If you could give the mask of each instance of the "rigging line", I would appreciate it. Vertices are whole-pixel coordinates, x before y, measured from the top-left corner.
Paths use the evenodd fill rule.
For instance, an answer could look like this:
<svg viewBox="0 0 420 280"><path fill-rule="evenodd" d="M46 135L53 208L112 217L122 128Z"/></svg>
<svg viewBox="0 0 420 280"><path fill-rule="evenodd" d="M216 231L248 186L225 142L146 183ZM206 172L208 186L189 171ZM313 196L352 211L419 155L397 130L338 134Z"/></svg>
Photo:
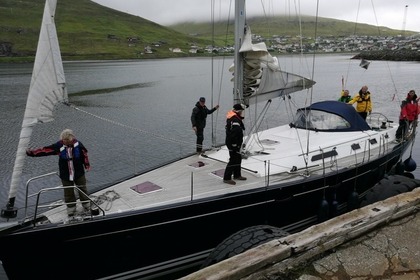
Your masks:
<svg viewBox="0 0 420 280"><path fill-rule="evenodd" d="M213 48L212 50L211 59L211 82L210 80L211 86L210 84L211 90L211 103L213 109L214 107L214 89L213 84L214 86L214 55ZM215 11L214 13L215 5L215 0L211 0L211 12L212 32L212 48L216 45L215 44ZM214 124L217 123L217 111L216 113L216 122L212 120L214 120L214 118L213 114L211 114L212 124L211 128L211 132L212 146L215 146L217 139L216 141L216 137L215 130L216 128Z"/></svg>
<svg viewBox="0 0 420 280"><path fill-rule="evenodd" d="M315 25L314 35L315 41L316 43L317 37L318 24L319 10L319 0L317 0L316 10ZM315 44L313 55L312 71L311 80L314 80L315 64L316 60L316 56L317 44ZM309 144L310 140L309 134L310 136L310 131L311 130L307 129L306 149L306 154L308 157L310 142ZM313 92L313 87L311 87L310 90L310 94L309 101L310 99L310 104L312 104ZM310 122L311 115L309 112L309 120ZM305 163L308 164L307 160L305 158ZM304 112L305 114L307 113L305 112Z"/></svg>
<svg viewBox="0 0 420 280"><path fill-rule="evenodd" d="M159 139L169 142L180 144L187 146L197 145L195 143L193 144L189 142L177 140L170 138L165 135L161 135L153 132L147 131L127 125L116 121L112 120L106 118L92 113L82 109L68 102L63 102L63 104L68 106L80 112L84 113L93 117L109 123L135 131L143 134L152 136Z"/></svg>
<svg viewBox="0 0 420 280"><path fill-rule="evenodd" d="M226 60L225 56L223 56L221 65L219 65L219 69L221 69L219 77L218 86L218 91L217 100L218 100L217 104L221 105L220 104L222 92L224 78L225 68L225 64ZM225 42L225 46L227 46L229 22L231 12L232 8L232 2L231 0L229 7L227 24L226 23ZM217 127L219 115L219 110L217 110L216 115L216 121L214 127L215 127L215 131L217 131ZM222 5L222 3L221 5L222 0L219 0L219 9L221 9ZM215 140L213 144L213 147L217 145L216 137ZM219 10L219 15L222 15L221 10Z"/></svg>
<svg viewBox="0 0 420 280"><path fill-rule="evenodd" d="M392 100L394 100L395 95L399 104L400 100L400 97L399 99L397 88L389 65L388 60L385 61L387 67L388 73L389 71L390 78L392 82L394 90L394 92ZM371 3L374 15L376 26L377 27L378 35L381 36L381 33L378 21L377 16L374 5L373 0L371 0Z"/></svg>
<svg viewBox="0 0 420 280"><path fill-rule="evenodd" d="M219 80L218 82L219 84L217 99L217 104L220 104L221 97L222 93L224 69L225 69L225 62L226 60L224 56L222 59L222 65L218 68L221 69ZM217 142L216 135L215 131L217 131L217 127L219 116L219 109L216 112L216 118L215 116L216 121L213 121L213 113L212 116L212 146L215 147L217 146ZM231 12L232 8L232 0L231 0L229 5L228 18L226 22L225 40L225 46L229 45L228 44L228 37L230 17ZM212 1L212 38L213 45L214 45L215 35L215 18L214 14L215 6L215 2ZM212 53L211 83L212 101L213 102L214 85L215 81L214 72L214 57ZM221 9L222 3L221 5L221 0L219 0L219 9ZM219 10L219 15L222 15L221 11Z"/></svg>
<svg viewBox="0 0 420 280"><path fill-rule="evenodd" d="M355 24L353 33L354 37L356 34L358 22L359 13L360 9L361 0L359 0L358 5L356 16ZM344 85L342 89L342 90L346 89L346 87L350 70L350 67L352 59L349 59L347 70L346 77L344 81Z"/></svg>
<svg viewBox="0 0 420 280"><path fill-rule="evenodd" d="M319 0L317 0L316 13L315 28L314 33L314 37L316 41L317 39L318 22L319 12ZM315 65L316 57L317 44L315 44L315 46L313 56L312 73L311 80L314 80ZM310 102L311 105L312 103L312 99L313 87L311 87Z"/></svg>
<svg viewBox="0 0 420 280"><path fill-rule="evenodd" d="M269 24L268 18L269 14L268 16L265 8L264 1L265 0L261 0L261 4L263 11L264 18L266 22L266 25L268 29L267 33L270 35L271 35L270 22Z"/></svg>

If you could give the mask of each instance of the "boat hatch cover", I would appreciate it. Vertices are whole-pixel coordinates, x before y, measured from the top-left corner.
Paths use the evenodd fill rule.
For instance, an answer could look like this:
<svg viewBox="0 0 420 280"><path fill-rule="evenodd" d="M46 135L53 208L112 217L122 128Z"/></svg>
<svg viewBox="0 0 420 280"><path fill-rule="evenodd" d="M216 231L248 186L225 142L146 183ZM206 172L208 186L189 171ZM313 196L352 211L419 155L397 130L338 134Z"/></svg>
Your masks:
<svg viewBox="0 0 420 280"><path fill-rule="evenodd" d="M218 170L214 171L211 173L221 178L225 177L224 176L224 172L225 170L223 169Z"/></svg>
<svg viewBox="0 0 420 280"><path fill-rule="evenodd" d="M195 167L193 168L198 168L202 167L206 165L203 161L199 161L195 162L189 165L190 166Z"/></svg>
<svg viewBox="0 0 420 280"><path fill-rule="evenodd" d="M160 190L163 188L151 182L147 181L140 184L130 187L133 190L141 194L143 194Z"/></svg>

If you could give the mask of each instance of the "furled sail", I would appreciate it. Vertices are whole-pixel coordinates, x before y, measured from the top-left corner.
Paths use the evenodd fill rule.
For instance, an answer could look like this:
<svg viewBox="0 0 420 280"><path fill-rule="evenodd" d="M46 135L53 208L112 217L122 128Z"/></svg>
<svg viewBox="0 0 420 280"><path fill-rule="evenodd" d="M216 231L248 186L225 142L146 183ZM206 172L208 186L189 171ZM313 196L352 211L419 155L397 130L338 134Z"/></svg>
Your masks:
<svg viewBox="0 0 420 280"><path fill-rule="evenodd" d="M47 122L53 120L53 109L58 102L67 102L68 97L65 85L65 79L55 24L54 19L57 0L46 0L43 17L33 71L21 132L10 186L8 206L13 206L15 197L20 184L24 160L32 132L33 126L41 122Z"/></svg>
<svg viewBox="0 0 420 280"><path fill-rule="evenodd" d="M247 26L243 42L239 52L243 54L244 61L243 72L243 94L242 99L247 104L255 103L265 101L274 98L283 96L287 94L312 87L316 82L301 76L282 71L280 68L277 58L272 56L268 51L265 43L261 43L253 44L251 31L249 26ZM233 71L234 67L230 67L230 71Z"/></svg>

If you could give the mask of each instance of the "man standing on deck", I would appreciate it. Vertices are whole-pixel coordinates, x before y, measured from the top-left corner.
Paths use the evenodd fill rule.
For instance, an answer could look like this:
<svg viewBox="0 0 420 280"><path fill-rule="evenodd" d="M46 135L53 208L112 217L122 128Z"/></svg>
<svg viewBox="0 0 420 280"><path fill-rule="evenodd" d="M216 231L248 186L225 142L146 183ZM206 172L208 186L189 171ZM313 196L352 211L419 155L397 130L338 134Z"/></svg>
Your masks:
<svg viewBox="0 0 420 280"><path fill-rule="evenodd" d="M246 177L242 177L241 172L241 167L242 157L240 152L243 142L243 132L245 129L242 119L243 119L242 113L243 115L244 106L240 104L235 104L232 110L227 113L226 132L226 145L229 150L229 154L230 158L225 170L224 175L223 182L232 185L236 185L236 182L234 180L246 180ZM232 174L234 179L232 180Z"/></svg>
<svg viewBox="0 0 420 280"><path fill-rule="evenodd" d="M206 99L204 97L200 97L199 101L196 104L192 111L191 118L192 128L195 132L197 138L196 141L196 150L197 154L202 154L203 145L204 137L204 129L206 125L206 119L208 114L211 114L219 108L219 105L217 105L213 108L211 110L206 107L205 103Z"/></svg>

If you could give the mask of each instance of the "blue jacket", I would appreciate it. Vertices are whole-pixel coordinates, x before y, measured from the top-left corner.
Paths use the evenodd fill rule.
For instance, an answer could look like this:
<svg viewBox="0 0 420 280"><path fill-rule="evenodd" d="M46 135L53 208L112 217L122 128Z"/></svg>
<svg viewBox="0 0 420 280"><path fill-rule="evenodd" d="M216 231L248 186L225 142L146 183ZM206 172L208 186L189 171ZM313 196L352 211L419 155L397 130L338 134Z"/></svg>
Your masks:
<svg viewBox="0 0 420 280"><path fill-rule="evenodd" d="M44 147L32 150L26 150L27 155L33 157L37 157L53 155L59 155L59 173L61 179L68 181L73 181L79 178L85 174L85 168L89 170L90 166L88 157L87 150L81 142L73 138L73 143L68 146L64 145L64 144L61 140L51 145Z"/></svg>

